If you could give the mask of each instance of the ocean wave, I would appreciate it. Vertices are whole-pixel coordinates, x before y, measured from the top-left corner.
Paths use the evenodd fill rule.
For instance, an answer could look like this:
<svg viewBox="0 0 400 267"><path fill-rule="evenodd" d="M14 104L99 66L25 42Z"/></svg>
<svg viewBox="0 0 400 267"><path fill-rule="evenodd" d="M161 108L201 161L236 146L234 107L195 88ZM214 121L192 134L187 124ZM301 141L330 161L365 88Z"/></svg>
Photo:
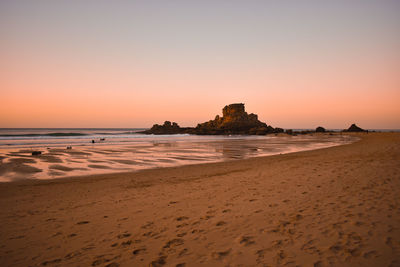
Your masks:
<svg viewBox="0 0 400 267"><path fill-rule="evenodd" d="M81 133L44 133L46 134L40 133L42 134L0 134L0 137L38 137L42 136L47 137L53 137L70 136L85 136L89 134Z"/></svg>

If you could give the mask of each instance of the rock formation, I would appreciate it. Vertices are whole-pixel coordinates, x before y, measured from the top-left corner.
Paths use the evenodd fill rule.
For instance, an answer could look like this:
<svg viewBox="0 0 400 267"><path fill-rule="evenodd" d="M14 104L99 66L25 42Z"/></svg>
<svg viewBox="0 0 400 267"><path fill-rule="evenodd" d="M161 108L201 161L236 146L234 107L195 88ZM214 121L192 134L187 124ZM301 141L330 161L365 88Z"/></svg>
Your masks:
<svg viewBox="0 0 400 267"><path fill-rule="evenodd" d="M155 124L153 125L151 129L143 132L143 133L150 134L178 134L185 133L187 128L182 128L175 122L165 121L163 125Z"/></svg>
<svg viewBox="0 0 400 267"><path fill-rule="evenodd" d="M359 127L355 124L353 124L346 130L342 130L345 132L365 132L367 131Z"/></svg>
<svg viewBox="0 0 400 267"><path fill-rule="evenodd" d="M326 129L324 127L318 126L320 127L317 127L315 131L318 132L326 132Z"/></svg>
<svg viewBox="0 0 400 267"><path fill-rule="evenodd" d="M223 117L217 115L214 120L209 121L204 123L198 124L196 128L196 134L264 134L276 132L274 128L258 120L258 116L254 113L249 114L245 111L244 104L240 103L241 104L233 104L225 106L222 111Z"/></svg>
<svg viewBox="0 0 400 267"><path fill-rule="evenodd" d="M249 114L245 111L244 104L240 103L225 106L222 111L222 118L218 114L214 120L198 124L196 128L182 128L178 126L178 124L167 121L162 125L155 124L151 129L143 132L147 134L174 134L185 133L201 135L216 135L239 134L262 135L270 133L276 133L283 132L283 129L279 128L274 128L258 120L258 116L254 113Z"/></svg>

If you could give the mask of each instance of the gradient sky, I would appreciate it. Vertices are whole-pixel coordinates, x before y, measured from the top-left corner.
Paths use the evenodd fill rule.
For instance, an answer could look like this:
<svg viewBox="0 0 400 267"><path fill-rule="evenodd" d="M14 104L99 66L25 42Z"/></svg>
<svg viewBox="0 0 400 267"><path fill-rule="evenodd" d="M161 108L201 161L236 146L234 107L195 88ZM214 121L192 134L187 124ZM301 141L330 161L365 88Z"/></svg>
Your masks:
<svg viewBox="0 0 400 267"><path fill-rule="evenodd" d="M290 128L313 128L320 125L329 128L346 128L353 122L364 128L400 128L400 1L390 0L362 1L172 1L37 1L0 0L0 127L147 127L168 119L184 126L194 126L198 123L214 118L226 104L241 102L246 104L246 111L258 114L261 120L275 127Z"/></svg>

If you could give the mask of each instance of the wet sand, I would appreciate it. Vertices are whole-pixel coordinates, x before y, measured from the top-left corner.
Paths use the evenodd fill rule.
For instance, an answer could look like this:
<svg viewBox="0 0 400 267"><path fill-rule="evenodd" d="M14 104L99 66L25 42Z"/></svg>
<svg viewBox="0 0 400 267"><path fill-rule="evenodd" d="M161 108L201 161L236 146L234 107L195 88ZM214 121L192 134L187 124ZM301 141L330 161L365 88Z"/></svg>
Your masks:
<svg viewBox="0 0 400 267"><path fill-rule="evenodd" d="M338 134L320 134L293 136L282 134L278 136L273 135L265 136L235 136L231 137L223 136L148 136L137 141L129 141L117 142L105 140L94 144L84 144L81 139L76 146L52 146L49 139L40 139L41 145L32 147L23 143L13 146L0 146L0 182L6 182L24 179L54 179L66 177L108 173L129 172L159 167L172 167L193 164L223 161L239 159L320 148L354 142L356 138ZM32 155L32 151L40 151L41 155Z"/></svg>
<svg viewBox="0 0 400 267"><path fill-rule="evenodd" d="M358 134L362 140L352 144L317 150L234 161L147 170L130 173L99 175L42 181L28 180L0 184L0 266L149 266L296 266L400 266L400 133L395 133ZM61 171L59 166L53 171Z"/></svg>

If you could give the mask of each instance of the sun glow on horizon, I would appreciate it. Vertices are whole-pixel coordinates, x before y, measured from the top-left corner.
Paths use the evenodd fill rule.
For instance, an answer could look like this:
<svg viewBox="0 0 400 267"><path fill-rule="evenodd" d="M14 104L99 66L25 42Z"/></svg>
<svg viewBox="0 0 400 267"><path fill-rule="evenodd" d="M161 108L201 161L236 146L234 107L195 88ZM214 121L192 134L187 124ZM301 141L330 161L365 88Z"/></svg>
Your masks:
<svg viewBox="0 0 400 267"><path fill-rule="evenodd" d="M160 1L155 5L138 1L122 2L118 5L103 1L95 6L87 1L72 3L65 1L54 2L2 1L0 5L0 31L2 38L0 45L0 127L146 127L168 120L175 121L184 126L192 126L219 116L224 105L239 102L246 103L246 112L258 114L261 120L275 127L290 128L314 128L319 125L329 128L345 128L355 122L364 128L387 129L400 128L400 40L398 15L400 3L375 1L356 4L343 1L327 4L311 1L304 5L293 2L289 5L281 3L246 2L218 3L171 2L167 3Z"/></svg>

